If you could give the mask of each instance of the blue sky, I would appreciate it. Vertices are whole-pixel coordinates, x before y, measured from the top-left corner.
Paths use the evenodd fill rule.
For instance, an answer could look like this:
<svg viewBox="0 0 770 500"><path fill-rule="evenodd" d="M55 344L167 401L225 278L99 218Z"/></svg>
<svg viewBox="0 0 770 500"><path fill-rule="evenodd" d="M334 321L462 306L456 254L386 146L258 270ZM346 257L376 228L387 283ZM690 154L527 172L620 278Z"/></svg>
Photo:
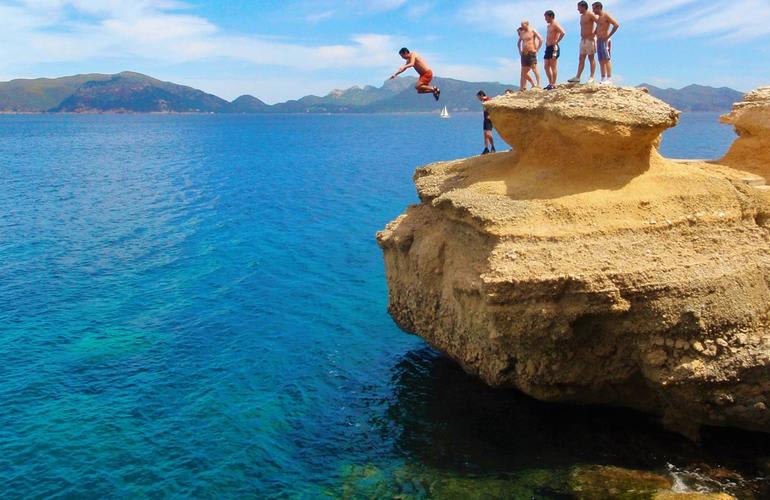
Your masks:
<svg viewBox="0 0 770 500"><path fill-rule="evenodd" d="M543 10L553 9L568 31L560 63L563 80L573 75L577 64L577 23L576 0L366 0L218 0L0 0L0 17L5 22L0 34L0 80L94 72L109 73L130 70L197 87L229 99L248 93L272 103L313 93L323 95L331 90L359 84L380 85L400 63L396 50L404 45L424 54L437 75L473 81L517 82L518 66L514 33L521 19L530 19L539 31L544 31ZM617 0L605 2L605 7L622 25L614 41L615 79L630 86L645 82L668 87L698 83L747 90L770 83L770 0L733 0L729 2L694 0Z"/></svg>

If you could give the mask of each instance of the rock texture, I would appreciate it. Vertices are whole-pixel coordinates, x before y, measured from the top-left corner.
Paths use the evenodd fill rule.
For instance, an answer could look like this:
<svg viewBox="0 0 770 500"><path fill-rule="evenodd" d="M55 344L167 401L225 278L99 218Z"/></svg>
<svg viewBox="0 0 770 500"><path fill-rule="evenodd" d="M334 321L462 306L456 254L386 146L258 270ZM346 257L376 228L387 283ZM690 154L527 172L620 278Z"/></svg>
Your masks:
<svg viewBox="0 0 770 500"><path fill-rule="evenodd" d="M742 102L735 104L732 112L722 117L722 122L734 125L736 132L739 136L727 154L720 162L724 164L756 173L766 178L770 177L770 87L764 87L753 91L746 95Z"/></svg>
<svg viewBox="0 0 770 500"><path fill-rule="evenodd" d="M676 124L679 112L637 88L579 87L501 96L486 105L499 132L514 148L511 152L419 167L414 177L421 203L411 207L377 235L386 263L390 314L403 329L417 334L493 386L515 387L541 400L620 405L660 414L671 428L694 435L701 424L726 425L770 432L770 254L770 194L753 186L756 176L717 164L668 161L656 151L661 132Z"/></svg>

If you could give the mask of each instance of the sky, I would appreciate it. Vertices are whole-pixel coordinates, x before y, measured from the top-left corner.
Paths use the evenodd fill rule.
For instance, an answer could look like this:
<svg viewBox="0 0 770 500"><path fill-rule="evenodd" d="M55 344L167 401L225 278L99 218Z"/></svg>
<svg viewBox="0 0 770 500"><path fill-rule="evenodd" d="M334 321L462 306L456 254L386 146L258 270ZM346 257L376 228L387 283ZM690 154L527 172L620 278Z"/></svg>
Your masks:
<svg viewBox="0 0 770 500"><path fill-rule="evenodd" d="M424 55L436 75L472 81L518 82L519 66L515 34L520 21L527 18L540 33L545 33L544 11L552 8L568 33L562 45L561 80L573 76L577 66L578 34L576 0L296 0L0 0L0 82L16 78L55 77L83 73L114 73L128 70L199 88L228 99L249 93L271 104L309 94L324 95L333 89L365 84L379 86L402 63L396 51L403 45ZM606 10L622 24L612 43L616 81L626 86L644 83L677 88L693 83L716 86L727 86L743 91L770 84L770 0L613 0L604 2Z"/></svg>

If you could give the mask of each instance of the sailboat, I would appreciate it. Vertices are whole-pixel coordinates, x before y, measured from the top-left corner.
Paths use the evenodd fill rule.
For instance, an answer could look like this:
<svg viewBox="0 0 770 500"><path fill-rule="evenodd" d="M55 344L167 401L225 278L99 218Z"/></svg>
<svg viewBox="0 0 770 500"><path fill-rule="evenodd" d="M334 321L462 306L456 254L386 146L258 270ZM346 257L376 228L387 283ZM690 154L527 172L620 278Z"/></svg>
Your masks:
<svg viewBox="0 0 770 500"><path fill-rule="evenodd" d="M445 105L443 109L441 112L440 117L443 119L449 119L450 117L448 110L446 106Z"/></svg>

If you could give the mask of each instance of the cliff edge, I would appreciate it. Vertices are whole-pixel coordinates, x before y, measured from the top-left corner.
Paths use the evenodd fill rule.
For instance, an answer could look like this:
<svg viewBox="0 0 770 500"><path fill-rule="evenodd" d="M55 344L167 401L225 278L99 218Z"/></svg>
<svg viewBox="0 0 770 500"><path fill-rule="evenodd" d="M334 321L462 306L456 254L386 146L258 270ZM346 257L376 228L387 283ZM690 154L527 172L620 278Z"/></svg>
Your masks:
<svg viewBox="0 0 770 500"><path fill-rule="evenodd" d="M676 124L680 113L640 89L593 86L503 95L486 104L500 136L513 146L513 151L419 167L414 177L420 200L377 235L386 263L390 314L403 329L417 334L492 386L514 387L541 400L620 405L662 415L668 426L693 435L701 424L733 426L770 432L770 315L770 254L770 194L751 185L756 179L744 172L707 162L678 162L662 158L657 149L662 132Z"/></svg>

